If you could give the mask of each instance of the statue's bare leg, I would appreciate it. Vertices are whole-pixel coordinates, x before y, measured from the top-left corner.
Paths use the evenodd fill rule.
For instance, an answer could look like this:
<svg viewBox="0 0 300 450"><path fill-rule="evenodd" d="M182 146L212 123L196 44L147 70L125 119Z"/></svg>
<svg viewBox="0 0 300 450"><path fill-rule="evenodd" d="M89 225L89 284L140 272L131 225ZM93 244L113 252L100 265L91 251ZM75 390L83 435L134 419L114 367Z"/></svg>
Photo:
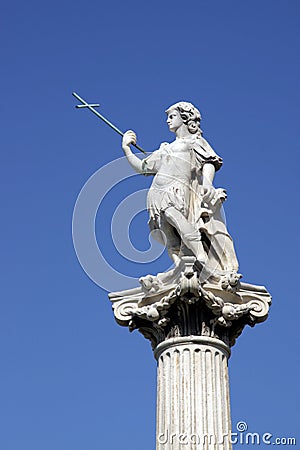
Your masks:
<svg viewBox="0 0 300 450"><path fill-rule="evenodd" d="M172 205L164 211L164 216L168 223L174 227L178 233L181 239L188 249L190 249L196 258L197 261L204 265L207 259L207 256L203 246L201 239L201 234L197 228L189 222L183 214L174 207Z"/></svg>
<svg viewBox="0 0 300 450"><path fill-rule="evenodd" d="M161 224L160 228L163 233L164 233L164 237L166 241L166 246L170 257L176 265L177 264L181 261L178 255L180 250L181 240L180 236L177 232L175 228L167 221L164 214L161 217Z"/></svg>

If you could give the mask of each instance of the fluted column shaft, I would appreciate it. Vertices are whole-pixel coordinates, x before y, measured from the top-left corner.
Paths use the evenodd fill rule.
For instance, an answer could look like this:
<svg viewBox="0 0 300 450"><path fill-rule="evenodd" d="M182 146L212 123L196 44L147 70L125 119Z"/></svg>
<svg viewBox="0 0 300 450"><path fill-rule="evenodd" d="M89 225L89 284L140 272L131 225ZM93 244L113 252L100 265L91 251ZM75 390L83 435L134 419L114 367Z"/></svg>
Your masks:
<svg viewBox="0 0 300 450"><path fill-rule="evenodd" d="M155 355L158 362L157 387L157 420L156 433L157 450L231 450L230 438L231 428L228 371L228 358L231 351L221 340L203 336L188 336L169 339L156 346Z"/></svg>

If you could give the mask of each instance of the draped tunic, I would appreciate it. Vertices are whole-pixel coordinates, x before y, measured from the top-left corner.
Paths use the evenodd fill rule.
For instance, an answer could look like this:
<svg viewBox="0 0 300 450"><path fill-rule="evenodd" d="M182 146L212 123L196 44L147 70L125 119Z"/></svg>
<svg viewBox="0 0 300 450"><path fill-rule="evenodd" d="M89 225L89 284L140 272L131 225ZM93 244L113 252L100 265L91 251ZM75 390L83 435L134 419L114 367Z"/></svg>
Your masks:
<svg viewBox="0 0 300 450"><path fill-rule="evenodd" d="M151 230L161 229L162 214L169 207L173 207L180 211L189 222L208 237L212 251L208 250L210 258L215 259L218 266L223 271L238 270L238 265L231 237L228 232L222 214L222 201L217 202L217 206L206 203L203 197L203 166L208 163L213 164L217 172L222 165L222 160L203 137L177 139L171 143L162 143L159 149L155 151L142 161L143 175L155 175L148 193L147 202L147 208L150 216L149 225ZM220 189L223 193L225 199L224 190Z"/></svg>
<svg viewBox="0 0 300 450"><path fill-rule="evenodd" d="M167 208L172 206L179 210L187 219L191 204L190 206L191 191L194 191L193 186L196 187L197 194L199 190L196 185L202 185L202 168L205 163L212 163L217 171L222 166L222 160L214 151L204 138L188 138L186 139L179 139L170 144L166 143L162 143L159 149L143 160L143 173L146 175L155 175L151 186L149 190L147 201L147 206L151 219L155 221L159 220L160 214ZM193 182L197 180L196 184Z"/></svg>

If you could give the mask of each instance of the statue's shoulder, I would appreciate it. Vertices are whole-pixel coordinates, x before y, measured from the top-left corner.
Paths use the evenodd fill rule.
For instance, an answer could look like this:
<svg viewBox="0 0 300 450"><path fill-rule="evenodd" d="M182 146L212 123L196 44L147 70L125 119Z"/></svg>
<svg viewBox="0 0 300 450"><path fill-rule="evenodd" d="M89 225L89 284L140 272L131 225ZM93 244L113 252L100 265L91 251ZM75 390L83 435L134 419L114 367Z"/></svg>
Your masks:
<svg viewBox="0 0 300 450"><path fill-rule="evenodd" d="M145 160L149 160L155 158L159 158L161 155L166 149L170 144L166 142L164 142L160 144L159 148L150 153L148 153L148 155L145 159Z"/></svg>
<svg viewBox="0 0 300 450"><path fill-rule="evenodd" d="M163 150L164 150L171 144L167 142L162 142L160 145L159 149L156 151Z"/></svg>
<svg viewBox="0 0 300 450"><path fill-rule="evenodd" d="M193 146L193 150L194 150L196 154L198 160L199 158L202 163L202 164L207 163L212 163L217 171L222 165L223 161L221 157L216 154L216 153L211 146L206 140L206 139L201 136L197 137L194 142Z"/></svg>
<svg viewBox="0 0 300 450"><path fill-rule="evenodd" d="M199 147L208 152L212 150L213 151L212 147L210 145L203 136L196 136L198 137L194 139L194 146Z"/></svg>
<svg viewBox="0 0 300 450"><path fill-rule="evenodd" d="M158 171L160 167L162 158L163 158L163 154L166 150L169 144L165 142L161 144L159 148L151 153L148 154L142 161L142 170L144 175L152 175Z"/></svg>

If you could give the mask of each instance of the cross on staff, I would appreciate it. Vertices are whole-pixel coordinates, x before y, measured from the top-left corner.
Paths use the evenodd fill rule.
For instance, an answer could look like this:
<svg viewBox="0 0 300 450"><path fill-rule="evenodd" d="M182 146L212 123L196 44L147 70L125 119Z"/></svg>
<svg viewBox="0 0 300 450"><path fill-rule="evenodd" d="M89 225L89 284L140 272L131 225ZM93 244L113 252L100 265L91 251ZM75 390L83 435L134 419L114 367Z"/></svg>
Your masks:
<svg viewBox="0 0 300 450"><path fill-rule="evenodd" d="M75 92L71 94L83 104L77 105L76 104L76 108L87 108L103 121L121 136L124 136L124 133L118 128L103 116L97 111L93 108L101 106L98 104L90 104L88 103L83 99ZM141 148L141 147L136 144L131 144L135 147L140 151L145 154L148 153Z"/></svg>

